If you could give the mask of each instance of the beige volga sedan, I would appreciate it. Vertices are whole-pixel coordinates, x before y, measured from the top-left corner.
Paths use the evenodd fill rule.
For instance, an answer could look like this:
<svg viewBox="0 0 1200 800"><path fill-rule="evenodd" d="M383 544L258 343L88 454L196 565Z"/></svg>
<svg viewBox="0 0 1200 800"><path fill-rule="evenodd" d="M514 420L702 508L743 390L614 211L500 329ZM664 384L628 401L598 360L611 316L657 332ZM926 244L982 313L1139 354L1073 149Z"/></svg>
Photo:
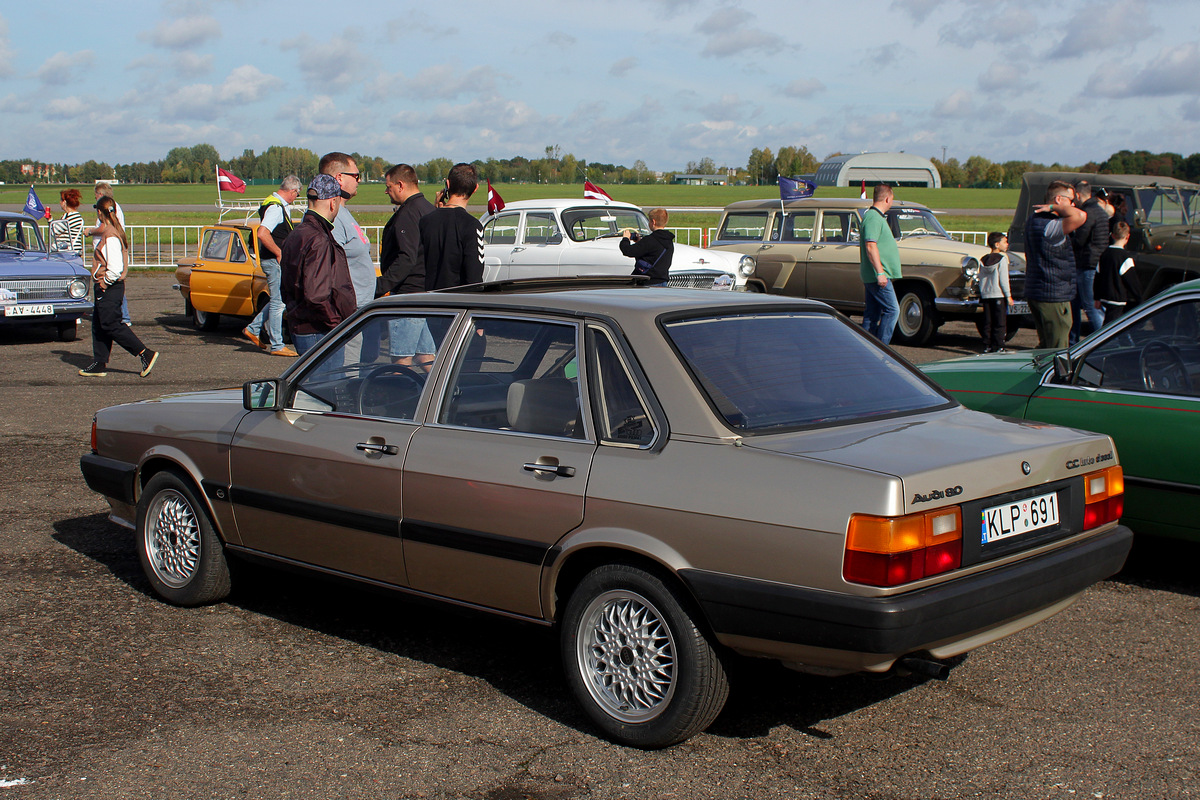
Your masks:
<svg viewBox="0 0 1200 800"><path fill-rule="evenodd" d="M1109 437L971 412L824 304L804 300L631 286L637 279L597 279L586 290L539 282L387 298L366 306L281 375L233 389L176 395L100 410L94 423L93 449L80 463L89 487L109 498L114 522L135 528L140 557L154 592L180 606L220 601L231 589L228 558L254 557L554 627L572 691L604 736L637 747L666 747L705 729L721 710L728 692L727 666L737 654L771 658L813 673L945 672L946 660L1048 618L1123 565L1132 537L1121 524L1123 473Z"/></svg>

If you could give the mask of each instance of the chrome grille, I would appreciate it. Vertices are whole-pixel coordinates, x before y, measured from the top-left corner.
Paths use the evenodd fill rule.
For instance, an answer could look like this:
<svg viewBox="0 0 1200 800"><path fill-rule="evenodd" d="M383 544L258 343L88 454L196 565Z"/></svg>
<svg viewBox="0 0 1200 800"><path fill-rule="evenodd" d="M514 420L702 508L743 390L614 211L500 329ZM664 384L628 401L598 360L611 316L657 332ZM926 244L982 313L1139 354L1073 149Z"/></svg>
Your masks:
<svg viewBox="0 0 1200 800"><path fill-rule="evenodd" d="M710 272L692 273L683 272L681 273L673 272L669 274L668 286L672 288L685 288L708 289L712 288L715 278L719 273Z"/></svg>
<svg viewBox="0 0 1200 800"><path fill-rule="evenodd" d="M68 297L68 288L72 279L53 279L51 280L6 280L0 281L0 288L6 289L16 294L18 302L61 299Z"/></svg>

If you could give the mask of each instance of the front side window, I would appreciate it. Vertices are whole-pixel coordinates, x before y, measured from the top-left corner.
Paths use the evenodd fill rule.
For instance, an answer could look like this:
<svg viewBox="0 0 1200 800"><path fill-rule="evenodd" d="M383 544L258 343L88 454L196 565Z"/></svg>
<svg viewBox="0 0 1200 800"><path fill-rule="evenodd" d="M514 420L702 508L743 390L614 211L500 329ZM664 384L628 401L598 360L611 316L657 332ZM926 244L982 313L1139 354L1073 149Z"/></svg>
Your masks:
<svg viewBox="0 0 1200 800"><path fill-rule="evenodd" d="M484 244L515 245L520 216L517 212L512 214L503 214L488 221L484 227Z"/></svg>
<svg viewBox="0 0 1200 800"><path fill-rule="evenodd" d="M201 249L201 257L208 260L225 260L228 253L232 232L228 230L220 230L212 229L205 232L204 238Z"/></svg>
<svg viewBox="0 0 1200 800"><path fill-rule="evenodd" d="M40 249L38 234L33 223L22 220L8 220L0 224L0 247L19 250Z"/></svg>
<svg viewBox="0 0 1200 800"><path fill-rule="evenodd" d="M648 220L644 213L637 209L601 207L585 207L568 209L562 212L562 222L567 234L573 241L582 242L603 238L612 238L620 236L622 230L631 229L645 235L650 233Z"/></svg>
<svg viewBox="0 0 1200 800"><path fill-rule="evenodd" d="M893 355L874 344L864 333L828 314L796 311L764 314L749 313L689 319L666 323L666 332L715 410L732 429L747 433L772 433L811 426L852 422L869 418L914 413L946 406L951 402Z"/></svg>
<svg viewBox="0 0 1200 800"><path fill-rule="evenodd" d="M574 324L514 318L481 316L471 320L466 340L458 349L458 356L438 420L445 425L581 439L585 436L582 422L577 351L578 326Z"/></svg>
<svg viewBox="0 0 1200 800"><path fill-rule="evenodd" d="M244 263L247 259L247 252L244 241L240 235L232 237L232 250L229 261L233 263Z"/></svg>
<svg viewBox="0 0 1200 800"><path fill-rule="evenodd" d="M1200 302L1192 300L1174 303L1116 331L1105 341L1088 352L1076 371L1075 384L1108 389L1192 396L1200 395Z"/></svg>
<svg viewBox="0 0 1200 800"><path fill-rule="evenodd" d="M289 407L296 410L366 416L395 420L413 420L426 383L426 378L436 359L454 317L448 314L395 313L373 315L348 334L341 336L339 343L321 354L296 383Z"/></svg>
<svg viewBox="0 0 1200 800"><path fill-rule="evenodd" d="M815 211L808 211L788 212L783 228L783 241L811 242L813 237L815 218Z"/></svg>

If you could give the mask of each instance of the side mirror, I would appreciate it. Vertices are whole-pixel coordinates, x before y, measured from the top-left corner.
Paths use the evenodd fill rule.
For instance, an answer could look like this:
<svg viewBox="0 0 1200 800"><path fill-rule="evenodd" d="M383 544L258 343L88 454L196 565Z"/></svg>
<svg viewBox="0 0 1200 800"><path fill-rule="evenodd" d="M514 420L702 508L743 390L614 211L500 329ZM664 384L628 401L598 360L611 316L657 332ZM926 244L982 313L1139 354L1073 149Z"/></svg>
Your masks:
<svg viewBox="0 0 1200 800"><path fill-rule="evenodd" d="M264 410L275 411L280 410L283 393L283 386L280 379L266 379L268 380L247 381L243 386L243 407L247 410Z"/></svg>
<svg viewBox="0 0 1200 800"><path fill-rule="evenodd" d="M1071 361L1068 353L1065 351L1054 354L1053 362L1053 368L1056 381L1063 382L1067 381L1071 375L1072 367Z"/></svg>

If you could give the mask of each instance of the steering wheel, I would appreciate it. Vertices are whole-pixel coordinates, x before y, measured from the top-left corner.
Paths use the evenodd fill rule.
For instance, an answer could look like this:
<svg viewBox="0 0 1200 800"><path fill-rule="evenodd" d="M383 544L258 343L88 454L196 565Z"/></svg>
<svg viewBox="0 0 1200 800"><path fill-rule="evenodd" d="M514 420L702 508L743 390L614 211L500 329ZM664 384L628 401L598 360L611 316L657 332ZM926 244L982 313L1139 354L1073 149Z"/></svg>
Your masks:
<svg viewBox="0 0 1200 800"><path fill-rule="evenodd" d="M26 250L25 244L15 237L11 237L2 242L3 246L21 250Z"/></svg>
<svg viewBox="0 0 1200 800"><path fill-rule="evenodd" d="M934 235L932 231L928 229L921 227L923 228L917 228L911 229L907 231L903 234L904 236L915 235Z"/></svg>
<svg viewBox="0 0 1200 800"><path fill-rule="evenodd" d="M1185 392L1190 393L1190 382L1187 367L1177 348L1160 340L1154 340L1145 345L1139 356L1139 366L1144 386L1147 390L1172 393Z"/></svg>
<svg viewBox="0 0 1200 800"><path fill-rule="evenodd" d="M358 412L365 415L408 420L413 419L426 379L425 374L406 365L396 364L383 364L371 370L360 382L357 395Z"/></svg>

